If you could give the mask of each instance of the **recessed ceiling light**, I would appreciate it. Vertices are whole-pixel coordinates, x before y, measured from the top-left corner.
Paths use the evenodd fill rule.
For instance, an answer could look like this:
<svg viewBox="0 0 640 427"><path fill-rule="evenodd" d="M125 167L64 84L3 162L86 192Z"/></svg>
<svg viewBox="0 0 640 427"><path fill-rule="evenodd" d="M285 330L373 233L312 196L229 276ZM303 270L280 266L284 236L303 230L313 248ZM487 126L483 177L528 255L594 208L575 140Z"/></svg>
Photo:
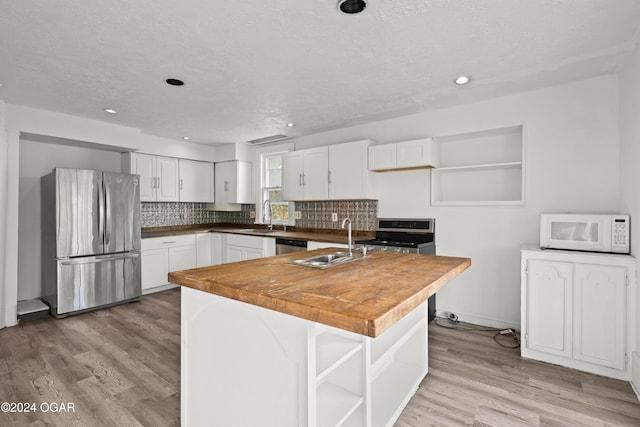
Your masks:
<svg viewBox="0 0 640 427"><path fill-rule="evenodd" d="M109 108L105 109L104 111L110 114L116 114L117 112L116 110Z"/></svg>
<svg viewBox="0 0 640 427"><path fill-rule="evenodd" d="M166 79L166 83L173 86L180 86L184 85L184 82L181 80L173 78L168 78L170 79Z"/></svg>
<svg viewBox="0 0 640 427"><path fill-rule="evenodd" d="M453 81L458 85L465 85L469 83L471 79L467 76L466 75L462 75L458 77Z"/></svg>
<svg viewBox="0 0 640 427"><path fill-rule="evenodd" d="M185 140L190 140L190 137L188 136L183 136L182 139Z"/></svg>
<svg viewBox="0 0 640 427"><path fill-rule="evenodd" d="M340 0L338 3L338 8L342 13L350 15L361 13L366 7L366 1L362 0Z"/></svg>
<svg viewBox="0 0 640 427"><path fill-rule="evenodd" d="M288 127L292 127L296 125L293 123L287 123L286 127L287 126Z"/></svg>

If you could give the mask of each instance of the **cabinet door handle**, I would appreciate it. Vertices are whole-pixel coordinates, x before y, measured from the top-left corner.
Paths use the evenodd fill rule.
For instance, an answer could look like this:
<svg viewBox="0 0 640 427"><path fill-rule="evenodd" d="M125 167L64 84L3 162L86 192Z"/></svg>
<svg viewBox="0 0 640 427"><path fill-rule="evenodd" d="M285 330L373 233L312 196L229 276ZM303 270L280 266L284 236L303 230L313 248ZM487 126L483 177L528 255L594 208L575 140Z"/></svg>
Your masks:
<svg viewBox="0 0 640 427"><path fill-rule="evenodd" d="M179 185L179 189L182 190L183 188L183 179L180 179Z"/></svg>
<svg viewBox="0 0 640 427"><path fill-rule="evenodd" d="M154 177L152 177L151 184L152 187L150 188L155 189L156 187L156 178Z"/></svg>
<svg viewBox="0 0 640 427"><path fill-rule="evenodd" d="M228 191L228 181L224 181L224 190L225 192Z"/></svg>
<svg viewBox="0 0 640 427"><path fill-rule="evenodd" d="M303 186L306 186L306 173L305 175L303 172L302 177Z"/></svg>
<svg viewBox="0 0 640 427"><path fill-rule="evenodd" d="M331 184L331 172L329 169L328 174L328 183Z"/></svg>
<svg viewBox="0 0 640 427"><path fill-rule="evenodd" d="M302 174L299 174L299 186L302 186L303 185L302 178Z"/></svg>

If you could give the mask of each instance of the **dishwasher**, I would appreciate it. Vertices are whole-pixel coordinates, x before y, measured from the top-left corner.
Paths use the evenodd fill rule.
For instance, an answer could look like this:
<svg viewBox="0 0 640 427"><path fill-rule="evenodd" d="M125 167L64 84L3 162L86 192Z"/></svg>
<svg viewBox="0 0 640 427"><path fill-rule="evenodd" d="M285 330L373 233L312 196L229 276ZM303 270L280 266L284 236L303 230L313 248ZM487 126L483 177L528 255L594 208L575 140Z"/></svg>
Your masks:
<svg viewBox="0 0 640 427"><path fill-rule="evenodd" d="M276 238L276 255L278 255L296 252L305 251L307 250L307 240L284 239L280 238Z"/></svg>

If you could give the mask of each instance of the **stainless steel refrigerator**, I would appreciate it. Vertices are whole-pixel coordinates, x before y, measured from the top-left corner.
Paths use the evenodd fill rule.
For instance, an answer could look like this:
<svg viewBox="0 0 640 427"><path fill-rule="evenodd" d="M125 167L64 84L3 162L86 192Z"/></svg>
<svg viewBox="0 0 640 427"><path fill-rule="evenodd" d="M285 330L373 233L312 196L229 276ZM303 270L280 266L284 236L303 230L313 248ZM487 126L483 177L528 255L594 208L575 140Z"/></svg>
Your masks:
<svg viewBox="0 0 640 427"><path fill-rule="evenodd" d="M140 250L141 244L139 182L138 175L90 170L57 168L41 178L42 272L42 300L49 305L54 316L61 317L87 310L138 299L141 294L141 264Z"/></svg>

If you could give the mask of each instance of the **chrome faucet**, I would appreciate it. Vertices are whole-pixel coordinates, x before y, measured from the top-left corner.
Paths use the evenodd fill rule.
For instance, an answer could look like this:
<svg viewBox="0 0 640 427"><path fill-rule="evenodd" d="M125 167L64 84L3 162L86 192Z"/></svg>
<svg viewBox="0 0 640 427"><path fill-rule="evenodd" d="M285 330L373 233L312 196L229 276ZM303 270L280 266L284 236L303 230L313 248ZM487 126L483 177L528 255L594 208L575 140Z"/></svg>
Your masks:
<svg viewBox="0 0 640 427"><path fill-rule="evenodd" d="M272 214L272 207L271 203L269 199L266 199L263 205L263 223L265 222L266 208L267 203L269 206L269 229L271 230L273 229Z"/></svg>
<svg viewBox="0 0 640 427"><path fill-rule="evenodd" d="M351 219L347 217L343 220L342 225L343 230L348 221L348 242L349 256L353 256L352 249L352 224Z"/></svg>

